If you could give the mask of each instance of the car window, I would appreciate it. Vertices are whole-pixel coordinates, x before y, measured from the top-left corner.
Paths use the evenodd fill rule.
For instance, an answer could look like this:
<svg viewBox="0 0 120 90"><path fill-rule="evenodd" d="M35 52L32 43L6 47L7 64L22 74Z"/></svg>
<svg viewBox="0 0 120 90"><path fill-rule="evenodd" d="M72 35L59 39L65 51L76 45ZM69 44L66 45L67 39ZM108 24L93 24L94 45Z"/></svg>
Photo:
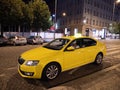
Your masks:
<svg viewBox="0 0 120 90"><path fill-rule="evenodd" d="M30 36L29 39L33 39L34 37L35 36Z"/></svg>
<svg viewBox="0 0 120 90"><path fill-rule="evenodd" d="M86 47L90 46L94 46L98 43L94 40L89 38L84 38L83 41L83 46Z"/></svg>
<svg viewBox="0 0 120 90"><path fill-rule="evenodd" d="M10 37L8 38L10 39L14 39L16 37L12 36Z"/></svg>
<svg viewBox="0 0 120 90"><path fill-rule="evenodd" d="M65 39L59 38L60 39L56 39L52 41L46 45L44 47L49 49L58 50L62 49L69 41L69 39Z"/></svg>
<svg viewBox="0 0 120 90"><path fill-rule="evenodd" d="M82 44L82 39L76 39L72 41L68 46L68 47L71 46L72 46L76 49L81 48Z"/></svg>

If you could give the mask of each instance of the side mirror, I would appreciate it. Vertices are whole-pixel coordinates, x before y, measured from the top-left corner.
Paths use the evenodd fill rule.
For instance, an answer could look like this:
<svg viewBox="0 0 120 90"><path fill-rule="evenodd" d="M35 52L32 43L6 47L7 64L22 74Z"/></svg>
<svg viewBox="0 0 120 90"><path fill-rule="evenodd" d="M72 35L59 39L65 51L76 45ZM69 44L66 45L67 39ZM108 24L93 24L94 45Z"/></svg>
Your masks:
<svg viewBox="0 0 120 90"><path fill-rule="evenodd" d="M74 51L76 49L72 46L71 46L67 48L67 51Z"/></svg>

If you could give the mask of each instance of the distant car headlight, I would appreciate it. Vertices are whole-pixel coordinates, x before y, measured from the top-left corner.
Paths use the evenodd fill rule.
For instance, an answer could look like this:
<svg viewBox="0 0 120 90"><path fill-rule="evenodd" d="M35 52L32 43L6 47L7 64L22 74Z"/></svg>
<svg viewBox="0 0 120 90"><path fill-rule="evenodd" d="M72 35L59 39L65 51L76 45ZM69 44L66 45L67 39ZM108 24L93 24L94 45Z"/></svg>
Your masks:
<svg viewBox="0 0 120 90"><path fill-rule="evenodd" d="M35 66L40 62L37 60L30 60L26 62L25 65L30 66Z"/></svg>

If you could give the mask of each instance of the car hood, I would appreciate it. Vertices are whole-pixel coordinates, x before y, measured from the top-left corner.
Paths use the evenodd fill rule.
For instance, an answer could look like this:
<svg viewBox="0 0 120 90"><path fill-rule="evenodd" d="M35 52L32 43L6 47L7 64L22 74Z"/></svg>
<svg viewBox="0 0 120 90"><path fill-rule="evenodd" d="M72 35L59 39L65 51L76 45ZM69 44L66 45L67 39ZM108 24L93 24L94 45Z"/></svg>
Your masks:
<svg viewBox="0 0 120 90"><path fill-rule="evenodd" d="M38 48L37 48L30 50L27 51L22 54L21 57L22 58L26 60L39 60L43 58L50 57L56 55L59 51L45 48L44 47L40 47Z"/></svg>

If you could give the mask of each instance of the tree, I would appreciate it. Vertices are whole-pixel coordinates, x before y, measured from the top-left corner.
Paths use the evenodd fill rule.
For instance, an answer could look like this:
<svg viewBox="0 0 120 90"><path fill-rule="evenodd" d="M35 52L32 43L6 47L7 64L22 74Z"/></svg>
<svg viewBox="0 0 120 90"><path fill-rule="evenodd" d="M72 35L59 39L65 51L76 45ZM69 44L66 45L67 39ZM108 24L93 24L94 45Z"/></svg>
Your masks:
<svg viewBox="0 0 120 90"><path fill-rule="evenodd" d="M1 31L1 35L3 35L3 25L7 22L5 21L9 21L8 20L9 13L8 13L10 10L10 5L8 0L0 0L0 21Z"/></svg>
<svg viewBox="0 0 120 90"><path fill-rule="evenodd" d="M22 23L23 15L22 9L25 4L23 4L25 3L21 1L23 0L0 0L0 22L2 25L2 27L6 26L4 25L11 27L9 26L14 26ZM3 29L3 28L1 30L2 34L4 30Z"/></svg>
<svg viewBox="0 0 120 90"><path fill-rule="evenodd" d="M117 34L119 34L119 40L120 38L120 22L116 22L118 23L115 23L115 27L114 32Z"/></svg>
<svg viewBox="0 0 120 90"><path fill-rule="evenodd" d="M33 3L33 11L34 17L32 26L36 28L37 29L43 28L41 29L44 30L45 30L50 27L50 20L49 22L50 14L49 9L46 3L44 2L46 1L40 0L35 0Z"/></svg>
<svg viewBox="0 0 120 90"><path fill-rule="evenodd" d="M13 27L18 26L16 27L20 26L24 26L26 25L33 28L36 28L37 30L41 28L43 30L45 30L50 27L50 23L49 18L50 18L50 14L47 4L46 5L45 1L41 0L31 0L31 2L30 2L27 4L26 4L21 0L0 0L0 29L2 25L3 29L2 27L1 31L3 35L4 27L5 26L9 27L13 26L11 27L15 26Z"/></svg>
<svg viewBox="0 0 120 90"><path fill-rule="evenodd" d="M25 7L25 3L21 0L10 0L11 2L10 3L11 7L10 12L10 18L8 19L12 22L8 22L15 26L15 24L18 28L18 32L20 28L20 26L24 24L24 19L23 8Z"/></svg>
<svg viewBox="0 0 120 90"><path fill-rule="evenodd" d="M24 24L25 22L27 26L28 24L29 30L31 28L33 21L34 17L33 10L33 3L31 2L27 3L29 4L25 4L25 6L23 8L24 20L23 18L24 22Z"/></svg>

